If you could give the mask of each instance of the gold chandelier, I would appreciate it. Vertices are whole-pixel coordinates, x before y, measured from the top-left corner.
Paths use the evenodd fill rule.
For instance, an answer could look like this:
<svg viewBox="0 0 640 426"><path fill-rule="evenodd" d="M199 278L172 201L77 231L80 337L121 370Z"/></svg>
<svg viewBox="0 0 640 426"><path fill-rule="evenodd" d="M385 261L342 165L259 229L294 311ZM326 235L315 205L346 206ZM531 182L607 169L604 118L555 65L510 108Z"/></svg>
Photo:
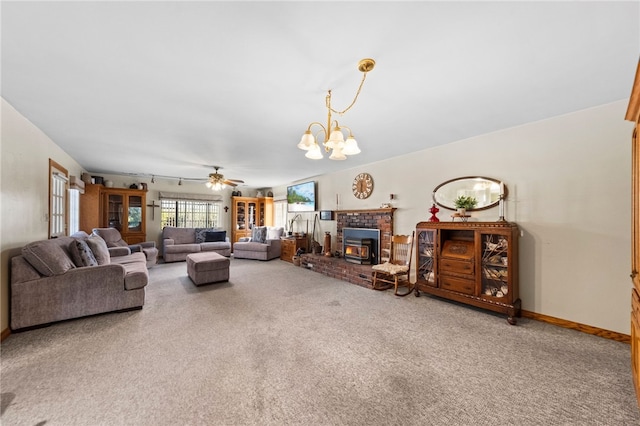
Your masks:
<svg viewBox="0 0 640 426"><path fill-rule="evenodd" d="M319 134L324 134L322 141L322 145L327 153L331 151L330 159L335 160L345 160L347 155L355 155L361 152L350 128L343 126L341 127L337 121L332 119L332 112L341 115L341 116L353 107L360 93L368 72L374 68L375 62L373 59L367 58L359 61L358 66L359 71L363 72L363 76L355 96L352 102L347 108L342 111L334 110L331 106L331 90L329 90L325 101L328 112L326 128L321 122L314 122L310 123L297 146L299 148L308 152L304 156L311 159L322 159L323 157L318 139ZM321 128L316 135L313 135L311 129L315 124ZM342 130L344 129L348 130L348 136L346 142Z"/></svg>

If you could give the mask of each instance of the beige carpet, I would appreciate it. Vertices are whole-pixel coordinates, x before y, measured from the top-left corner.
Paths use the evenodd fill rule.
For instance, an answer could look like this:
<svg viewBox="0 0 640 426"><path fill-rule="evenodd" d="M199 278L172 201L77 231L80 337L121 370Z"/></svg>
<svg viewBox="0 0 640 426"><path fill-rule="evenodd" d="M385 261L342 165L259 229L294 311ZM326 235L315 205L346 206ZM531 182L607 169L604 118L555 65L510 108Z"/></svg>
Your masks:
<svg viewBox="0 0 640 426"><path fill-rule="evenodd" d="M267 262L231 259L231 282L196 288L186 276L185 262L153 267L144 310L104 315L56 324L46 328L13 334L1 346L2 425L484 425L640 425L630 372L629 345L521 318L514 328L502 316L425 296L398 298L387 292L378 292L341 282L278 260Z"/></svg>

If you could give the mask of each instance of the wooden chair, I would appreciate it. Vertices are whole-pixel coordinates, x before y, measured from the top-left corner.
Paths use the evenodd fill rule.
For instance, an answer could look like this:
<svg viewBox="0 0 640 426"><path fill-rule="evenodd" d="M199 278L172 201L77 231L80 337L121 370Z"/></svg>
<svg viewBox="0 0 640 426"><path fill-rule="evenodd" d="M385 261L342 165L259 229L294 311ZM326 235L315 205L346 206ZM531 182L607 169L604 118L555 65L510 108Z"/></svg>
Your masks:
<svg viewBox="0 0 640 426"><path fill-rule="evenodd" d="M413 247L414 232L412 235L395 235L391 237L390 250L390 256L389 260L381 264L374 265L372 268L373 272L373 289L378 290L385 290L394 286L394 295L401 296L405 296L411 293L414 288L410 281L411 263ZM398 293L398 286L401 284L409 289L406 293ZM382 286L378 283L387 283L387 285Z"/></svg>

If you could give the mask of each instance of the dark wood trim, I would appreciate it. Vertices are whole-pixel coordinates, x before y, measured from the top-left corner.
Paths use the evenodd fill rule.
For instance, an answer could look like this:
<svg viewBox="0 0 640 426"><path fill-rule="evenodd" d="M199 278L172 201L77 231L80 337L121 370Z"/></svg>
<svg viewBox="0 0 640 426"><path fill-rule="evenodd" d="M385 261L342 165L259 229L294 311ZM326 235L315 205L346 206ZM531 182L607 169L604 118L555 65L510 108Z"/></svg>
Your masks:
<svg viewBox="0 0 640 426"><path fill-rule="evenodd" d="M0 335L0 342L6 340L4 339L8 338L11 333L11 332L10 328L7 328L3 330Z"/></svg>
<svg viewBox="0 0 640 426"><path fill-rule="evenodd" d="M567 320L561 319L546 315L524 310L521 310L521 316L527 318L528 318L562 327L576 330L582 332L617 341L630 344L630 336L628 335L603 329L582 324Z"/></svg>

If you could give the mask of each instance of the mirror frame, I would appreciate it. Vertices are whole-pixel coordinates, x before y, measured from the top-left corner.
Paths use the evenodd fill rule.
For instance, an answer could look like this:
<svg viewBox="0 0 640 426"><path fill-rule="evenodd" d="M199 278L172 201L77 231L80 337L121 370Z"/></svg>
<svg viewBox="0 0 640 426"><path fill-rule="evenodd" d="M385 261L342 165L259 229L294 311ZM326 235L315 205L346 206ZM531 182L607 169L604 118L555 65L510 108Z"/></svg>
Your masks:
<svg viewBox="0 0 640 426"><path fill-rule="evenodd" d="M432 199L435 204L446 209L455 211L457 209L453 203L454 200L451 200L451 205L447 205L443 204L436 199L436 195L437 191L446 185L450 184L454 182L465 180L469 180L473 179L475 180L480 179L495 183L499 185L502 184L503 186L503 199L506 199L508 194L508 190L506 186L502 181L492 178L481 176L465 176L451 179L442 183L435 187L432 193ZM486 205L466 210L469 211L479 211L488 209L499 205L500 197L497 200Z"/></svg>

